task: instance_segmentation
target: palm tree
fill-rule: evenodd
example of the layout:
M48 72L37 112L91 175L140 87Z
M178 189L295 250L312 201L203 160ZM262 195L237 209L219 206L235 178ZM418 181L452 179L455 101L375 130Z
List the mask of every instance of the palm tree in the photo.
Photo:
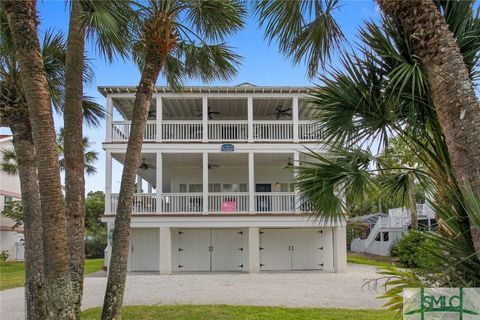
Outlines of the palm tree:
M204 81L210 81L217 78L228 79L236 73L236 66L241 58L232 52L223 42L225 38L239 30L243 25L243 19L246 12L242 2L233 0L201 1L168 1L148 0L145 5L138 4L138 17L135 21L134 29L137 40L133 47L133 54L142 71L134 102L132 128L127 147L119 195L119 205L117 209L113 236L112 255L102 315L102 319L119 319L125 286L133 193L135 188L135 177L139 163L144 131L152 95L159 73L163 70L168 83L173 86L178 86L187 77L198 77Z
M477 146L480 145L480 106L474 92L473 83L474 77L478 77L478 72L471 67L478 64L479 56L471 53L479 45L480 18L472 12L474 1L377 0L384 14L399 23L411 54L417 57L414 73L408 76L418 76L417 72L422 72L425 76L424 80L430 87L433 99L432 105L435 109L452 158L452 166L460 183L470 185L476 194L480 196L480 183L477 178L480 173L480 153ZM338 7L338 0L292 1L261 0L254 4L260 25L265 27L266 36L269 41L277 40L280 51L289 56L297 63L303 59L307 60L310 78L315 76L318 64L323 64L330 56L330 52L338 43L341 33L332 16L332 11ZM478 252L480 252L480 231L473 227L471 231ZM413 69L398 69L397 77L406 76L401 72L409 72ZM462 41L457 41L460 35L464 36Z
M83 146L84 154L83 153L85 173L88 175L92 175L96 173L96 169L94 164L98 159L98 152L89 149L91 145L88 137L84 137L82 142ZM17 160L17 156L14 149L6 149L2 150L3 156L2 162L0 164L0 170L8 174L13 175L19 174L19 169ZM60 170L65 172L64 147L64 129L60 127L60 131L57 135L57 147L59 159Z
M479 10L475 17L473 13L473 1L463 1L459 4L453 1L443 4L439 1L409 0L378 0L380 7L385 14L399 20L411 45L412 54L416 55L429 84L433 99L433 104L438 115L439 122L443 131L452 161L452 166L460 183L471 187L476 195L480 197L480 182L478 178L480 171L480 152L478 147L480 143L480 105L475 94L469 63L478 64L479 55L467 56L462 52L460 47L466 43L474 47L480 44L478 31L480 27ZM480 259L480 229L472 228L472 235ZM470 33L463 43L457 41L459 34L466 31ZM455 15L454 8L469 13L465 16ZM454 15L458 20L446 22L448 15Z
M37 180L37 168L35 162L35 152L29 118L28 108L24 92L20 84L19 64L13 46L13 40L3 10L0 13L0 49L1 53L0 74L0 105L2 125L7 126L11 129L14 137L13 143L15 152L8 153L18 159L18 164L4 164L3 168L18 171L20 178L24 213L25 211L26 265L26 285L27 317L34 319L44 319L47 315L43 277L42 225L39 192ZM42 55L45 73L47 77L48 87L54 108L60 114L64 109L64 78L66 50L62 35L47 31L43 40ZM83 114L88 125L96 126L104 116L104 109L87 97L83 98ZM91 81L92 72L87 63L85 67L86 72L85 81Z
M104 0L100 1L90 0L69 0L70 18L68 36L66 48L65 87L64 137L65 141L64 148L65 185L66 197L65 201L67 222L67 229L70 258L70 272L75 298L75 311L78 319L80 315L80 308L83 290L83 274L85 254L84 249L85 186L84 169L84 163L77 160L82 158L84 153L82 148L83 130L83 114L82 110L83 94L83 79L86 71L84 67L85 61L85 40L96 40L96 45L100 52L108 61L112 61L116 52L124 57L129 45L128 19L130 12L129 1L123 0Z
M277 41L279 46L279 51L288 57L292 59L295 65L305 60L308 67L308 75L311 79L316 76L319 66L324 66L330 59L331 54L334 49L338 49L344 37L342 32L333 15L335 11L339 9L339 0L288 1L266 0L254 1L254 11L258 17L260 26L265 28L265 36L269 43Z
M383 271L392 287L385 297L391 298L389 305L393 308L401 307L401 285L432 286L474 286L479 284L480 261L476 247L474 230L480 228L480 214L478 200L473 191L467 192L454 172L447 139L443 134L428 78L417 56L413 54L411 41L397 20L387 16L379 26L370 22L361 32L362 44L360 54L347 53L342 56L342 65L321 78L323 84L313 93L311 101L316 109L327 143L332 146L332 157L326 158L317 155L317 163L312 162L300 168L298 187L305 198L314 202L317 215L321 218L340 219L344 217L341 202L333 191L338 188L351 201L355 201L375 186L385 192L389 189L396 193L409 186L408 180L421 182L429 196L440 226L438 233L429 236L431 244L427 253L431 264L426 268L407 273L390 268ZM408 168L396 163L382 163L381 157L374 156L370 149L374 146L388 147L393 137L401 141L416 158ZM480 29L474 24L466 23L456 34L456 40L467 62L470 57L478 57L480 43L472 40L480 37ZM448 24L452 26L458 21L469 21L473 12L462 2L438 2ZM468 64L470 74L474 74L479 58ZM382 176L389 182L383 184L382 179L373 179Z
M29 156L31 160L35 159L37 169L42 217L43 246L45 283L50 317L60 319L73 318L72 297L72 290L69 273L67 235L65 228L65 218L56 145L56 138L51 107L51 100L37 30L38 21L36 7L36 1L32 0L19 2L14 0L10 1L5 0L0 2L1 8L6 15L15 53L19 66L19 74L25 99L27 103L33 141L36 150L42 150L35 154L31 153L27 155L17 151L18 156Z

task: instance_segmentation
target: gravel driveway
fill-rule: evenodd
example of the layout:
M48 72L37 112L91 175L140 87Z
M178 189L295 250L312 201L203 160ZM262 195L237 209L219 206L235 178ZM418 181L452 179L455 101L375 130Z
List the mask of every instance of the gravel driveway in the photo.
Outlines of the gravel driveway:
M124 301L126 305L139 305L160 304L164 305L179 304L218 304L272 306L305 307L327 307L360 309L379 308L385 302L375 298L380 293L370 288L362 287L366 280L380 277L375 273L376 268L371 266L350 264L347 273L337 274L333 273L311 272L267 273L252 274L220 273L212 274L142 275L130 274L127 278L127 287ZM7 320L24 319L24 288L19 288L5 290L0 292L0 318ZM85 277L85 289L83 303L83 309L102 305L104 292L106 285L106 277Z

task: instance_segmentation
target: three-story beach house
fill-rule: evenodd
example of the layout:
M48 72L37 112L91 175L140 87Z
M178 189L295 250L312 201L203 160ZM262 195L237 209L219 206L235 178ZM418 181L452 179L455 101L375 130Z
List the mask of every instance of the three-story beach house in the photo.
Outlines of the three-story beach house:
M307 89L299 87L262 87L245 84L239 86L211 87L187 87L174 91L167 87L157 87L151 104L137 176L137 192L134 197L128 271L153 271L162 274L203 271L233 271L256 272L267 270L318 270L342 272L346 270L346 235L343 223L316 221L310 217L308 204L302 202L293 185L296 165L304 161L306 148L321 150L321 132L316 124L311 121L312 112L307 103ZM100 87L99 91L107 98L106 140L103 145L106 155L106 203L103 221L107 223L109 238L108 256L117 205L121 166L124 160L132 116L135 87Z

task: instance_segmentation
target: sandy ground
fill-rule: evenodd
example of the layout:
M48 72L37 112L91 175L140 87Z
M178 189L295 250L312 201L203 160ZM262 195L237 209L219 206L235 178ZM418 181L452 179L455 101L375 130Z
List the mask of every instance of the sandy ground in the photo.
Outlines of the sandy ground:
M333 273L313 272L264 273L254 274L226 273L177 274L173 275L144 275L130 274L127 278L127 287L124 301L125 305L142 305L159 304L163 305L182 304L217 304L304 307L329 307L358 309L379 308L385 302L375 298L380 292L364 286L366 280L380 277L375 272L376 268L371 266L350 264L347 273L337 274ZM0 291L0 319L5 320L24 319L24 288L19 288ZM97 306L101 306L106 285L106 277L97 275L85 278L85 290L82 308L85 309Z

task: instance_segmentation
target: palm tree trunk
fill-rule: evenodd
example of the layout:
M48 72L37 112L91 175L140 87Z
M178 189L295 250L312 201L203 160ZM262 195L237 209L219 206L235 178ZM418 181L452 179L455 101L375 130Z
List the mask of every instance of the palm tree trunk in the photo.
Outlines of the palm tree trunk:
M438 118L448 147L453 169L460 184L470 186L476 195L480 197L480 106L475 94L472 82L460 51L453 34L436 6L432 0L377 0L383 12L396 17L400 22L411 39L413 53L419 57L428 80ZM480 230L470 223L470 231L477 256L480 260Z
M26 319L38 320L47 319L47 310L43 262L42 232L41 209L37 178L37 172L35 162L35 152L28 117L22 121L17 120L10 126L13 136L13 145L15 150L21 189L22 203L24 218L25 252L25 288L26 310Z
M411 224L410 224L412 229L417 230L418 230L418 215L416 203L416 187L415 183L414 178L411 178L411 181L410 186L408 189L408 193L410 208Z
M102 320L120 319L125 286L130 236L130 227L133 197L135 190L135 179L139 165L144 133L153 92L160 71L163 65L164 57L159 55L155 49L147 53L146 59L142 74L136 94L134 103L131 133L128 142L122 176L117 210L113 235L112 253L109 268L108 280L104 302L102 316Z
M40 150L36 155L42 215L45 284L47 295L49 318L57 320L66 319L74 319L75 315L72 306L72 291L69 277L68 252L65 223L65 214L61 187L55 130L47 82L37 32L36 0L19 1L15 0L2 0L0 4L6 14L14 43L15 52L19 62L21 80L28 106L35 150Z
M65 81L64 141L65 185L67 230L68 238L70 275L73 289L74 306L77 318L80 318L80 309L83 291L83 280L85 253L84 245L85 213L85 191L83 135L83 114L82 110L83 94L83 81L84 49L85 30L80 17L81 9L78 1L73 1L70 17L69 30L67 42Z

